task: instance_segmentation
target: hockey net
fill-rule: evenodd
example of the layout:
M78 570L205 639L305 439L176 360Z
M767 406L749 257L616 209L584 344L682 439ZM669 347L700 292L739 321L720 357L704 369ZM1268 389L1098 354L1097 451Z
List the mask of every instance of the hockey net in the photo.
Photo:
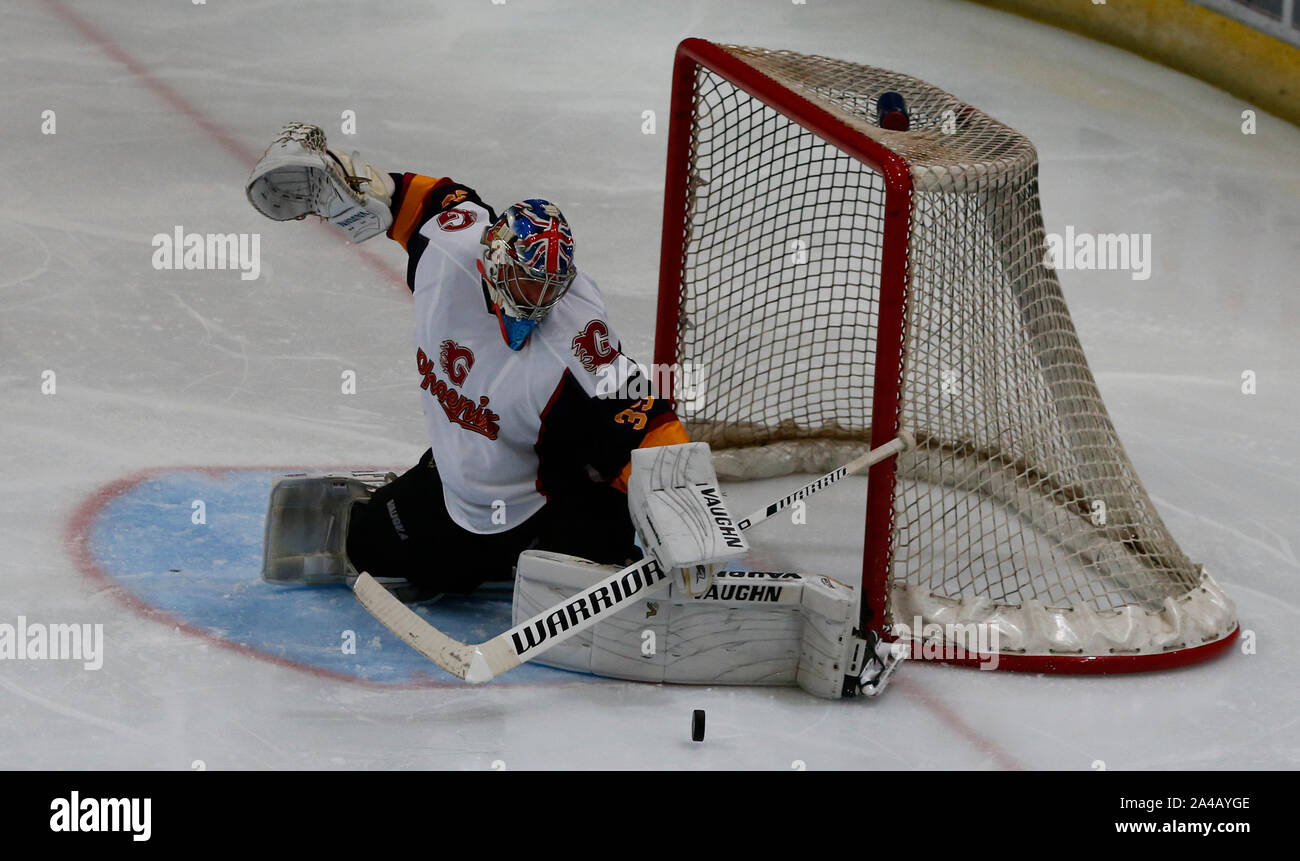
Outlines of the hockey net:
M682 366L694 385L674 394L692 438L712 444L720 477L738 479L829 470L908 429L918 448L873 469L869 475L863 573L863 625L919 642L957 625L985 624L1004 668L1040 671L1109 672L1174 666L1210 656L1236 636L1235 608L1212 579L1184 555L1165 527L1121 446L1088 367L1054 272L1045 263L1045 237L1038 199L1036 151L1024 136L934 86L905 75L835 59L685 40L675 66L655 361ZM876 124L877 97L888 90L903 94L911 111L908 131L887 131ZM964 663L988 660L968 652Z

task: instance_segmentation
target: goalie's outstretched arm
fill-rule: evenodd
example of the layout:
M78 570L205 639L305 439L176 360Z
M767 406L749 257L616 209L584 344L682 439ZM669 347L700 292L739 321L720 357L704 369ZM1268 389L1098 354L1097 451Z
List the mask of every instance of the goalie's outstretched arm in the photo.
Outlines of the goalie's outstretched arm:
M497 216L473 189L448 177L433 177L410 172L402 173L383 172L364 160L357 151L349 154L328 145L323 131L317 126L294 122L284 126L251 173L245 189L250 203L266 217L279 221L300 219L313 214L337 226L354 242L361 242L383 233L408 251L407 285L414 291L414 272L428 242L420 230L427 222L464 203L474 203L486 210L492 222Z

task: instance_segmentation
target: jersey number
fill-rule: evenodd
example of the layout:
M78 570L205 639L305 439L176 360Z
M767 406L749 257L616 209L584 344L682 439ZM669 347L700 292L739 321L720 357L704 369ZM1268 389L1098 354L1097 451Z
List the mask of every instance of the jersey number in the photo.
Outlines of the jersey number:
M644 428L648 421L646 413L652 406L655 400L652 396L635 402L628 408L615 415L614 419L616 423L629 424L636 430L640 431Z

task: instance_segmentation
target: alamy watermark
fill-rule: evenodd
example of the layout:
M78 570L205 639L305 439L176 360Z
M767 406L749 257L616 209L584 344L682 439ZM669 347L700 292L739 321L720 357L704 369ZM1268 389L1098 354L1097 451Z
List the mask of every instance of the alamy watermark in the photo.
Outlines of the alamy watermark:
M142 842L148 841L151 836L151 798L116 798L82 797L79 791L73 789L67 798L60 797L52 800L50 804L51 815L49 825L52 832L130 832L133 841Z
M596 397L626 400L640 400L650 398L671 397L675 399L678 412L688 415L703 407L706 389L704 364L689 362L668 364L654 363L648 365L637 363L638 373L620 375L617 363L606 364L597 371Z
M1107 270L1130 271L1132 280L1148 280L1151 275L1151 234L1097 234L1075 231L1073 225L1067 225L1064 235L1049 233L1046 237L1045 265L1056 270Z
M260 274L260 234L254 233L202 234L185 231L182 225L176 225L171 234L161 233L155 234L152 239L153 252L152 265L155 270L216 270L239 269L241 280L256 280Z
M29 622L26 616L19 615L16 624L0 623L0 660L80 660L85 670L99 670L103 663L103 624L73 624Z
M915 616L911 625L899 623L892 626L899 643L911 642L911 659L936 661L975 660L981 670L994 670L998 667L999 630L996 626L985 623L925 623L921 616Z

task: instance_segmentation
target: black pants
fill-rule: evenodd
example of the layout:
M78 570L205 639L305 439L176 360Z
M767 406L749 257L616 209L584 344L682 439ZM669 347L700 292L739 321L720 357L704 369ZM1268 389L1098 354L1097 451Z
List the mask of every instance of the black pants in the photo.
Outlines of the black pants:
M521 524L500 533L480 534L463 529L450 518L444 503L442 482L429 450L416 466L377 491L368 502L353 503L347 539L347 553L354 567L373 576L405 577L426 592L470 592L488 580L509 580L520 552L527 549L541 549L578 556L604 564L620 564L641 558L641 551L634 545L635 530L628 513L626 495L604 484L581 482L570 492L553 496L541 510Z

